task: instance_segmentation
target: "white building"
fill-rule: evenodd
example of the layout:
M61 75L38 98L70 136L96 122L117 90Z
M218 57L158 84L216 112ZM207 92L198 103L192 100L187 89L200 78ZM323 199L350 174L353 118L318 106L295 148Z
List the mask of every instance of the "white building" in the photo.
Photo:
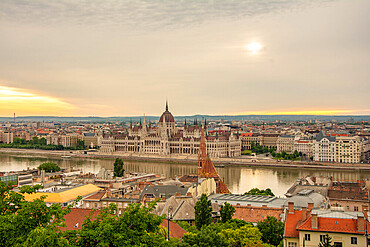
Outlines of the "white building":
M333 162L335 161L335 155L336 137L328 136L326 136L322 131L319 134L318 133L314 142L313 150L314 156L313 155L314 161Z
M147 154L152 154L161 156L176 155L197 156L199 152L200 134L201 126L191 126L185 125L184 130L178 129L175 125L175 121L173 116L168 110L168 106L166 102L166 111L161 115L157 128L146 125L145 117L142 125L133 127L131 125L126 135L106 136L102 139L102 143L100 148L100 152L105 153L124 153ZM227 132L219 136L206 136L207 152L210 157L233 157L241 155L241 142L239 138L231 132Z

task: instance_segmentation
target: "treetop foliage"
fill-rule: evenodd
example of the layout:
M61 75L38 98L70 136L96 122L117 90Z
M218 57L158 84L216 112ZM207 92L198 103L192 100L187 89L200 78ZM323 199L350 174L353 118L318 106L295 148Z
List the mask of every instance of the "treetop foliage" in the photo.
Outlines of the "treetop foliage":
M271 196L275 196L271 189L269 188L268 188L265 190L261 190L257 188L254 188L250 190L249 191L244 193L244 195L258 195Z
M57 172L61 170L59 166L55 163L51 162L46 162L38 166L38 168L41 172L41 170L45 170L45 172Z
M211 202L208 198L206 194L202 194L200 199L196 204L194 208L195 210L195 224L197 229L199 230L205 225L209 225L212 221L212 207Z
M114 163L114 177L124 177L124 175L125 169L123 168L124 164L122 159L118 158L117 157Z

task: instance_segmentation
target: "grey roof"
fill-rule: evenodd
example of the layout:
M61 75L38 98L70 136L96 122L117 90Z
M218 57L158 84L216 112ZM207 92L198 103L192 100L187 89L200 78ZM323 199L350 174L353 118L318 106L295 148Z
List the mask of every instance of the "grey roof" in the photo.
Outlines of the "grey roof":
M164 215L168 216L169 212L170 213L172 220L195 220L195 210L194 208L197 201L198 200L194 197L190 196L181 196L179 197L173 196L170 198L165 202L160 202L158 203L156 209L152 212L155 214L160 216ZM212 211L214 216L217 216L218 214L219 209L217 204L213 203L212 206ZM169 208L173 209L171 210L173 211L169 211Z
M314 192L312 191L314 190L305 190L301 191L295 195L287 199L286 204L285 202L284 206L288 206L288 202L294 202L295 209L296 208L308 207L308 203L312 203L314 204L314 208L320 208L324 206L324 196L321 195L321 194Z
M299 209L303 207L308 207L308 203L313 203L315 208L319 208L324 206L324 197L320 194L317 193L312 190L305 190L299 194L293 196L289 198L282 198L269 196L253 195L224 194L217 194L209 196L209 198L213 203L224 204L226 201L232 205L238 205L245 206L249 205L257 207L261 207L264 205L268 207L280 208L288 206L288 202L294 202L295 208Z
M180 193L182 195L186 195L187 192L189 188L180 187L175 185L147 185L143 190L140 196L140 200L145 194L152 194L157 198L162 196L162 195L168 198L176 194L176 193Z
M209 199L214 203L223 204L226 202L230 203L232 205L236 205L238 204L243 206L252 205L250 206L260 207L264 205L268 207L279 207L279 208L283 207L283 206L287 199L269 196L255 195L249 195L229 194L217 194L209 196Z
M317 214L318 217L329 218L333 218L350 219L357 219L357 216L364 216L363 212L347 211L326 210L321 209L312 210L312 214Z
M83 133L84 136L89 137L95 137L96 133L88 132L87 133Z
M325 135L323 131L320 131L316 136L316 141L320 141L324 138L325 138L332 142L335 142L336 138L335 136L329 136Z

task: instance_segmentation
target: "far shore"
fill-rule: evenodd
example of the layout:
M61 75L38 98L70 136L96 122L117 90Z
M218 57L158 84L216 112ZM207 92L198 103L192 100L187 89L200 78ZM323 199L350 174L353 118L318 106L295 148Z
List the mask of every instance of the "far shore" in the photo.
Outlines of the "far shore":
M66 150L57 151L53 150L26 149L4 148L0 148L0 154L24 155L37 156L42 156L66 158L81 158L104 159L111 159L120 158L129 161L137 161L158 162L172 164L184 163L196 165L197 163L197 156L171 156L165 157L150 155L143 155L145 154L135 155L125 153L103 154L99 152L87 151L86 155L83 150L74 151ZM278 160L262 158L259 159L246 157L235 157L233 158L213 158L212 160L216 167L231 166L260 167L269 167L301 169L322 169L326 170L330 169L339 170L362 171L370 171L370 164L359 164L331 163L305 162L300 161Z

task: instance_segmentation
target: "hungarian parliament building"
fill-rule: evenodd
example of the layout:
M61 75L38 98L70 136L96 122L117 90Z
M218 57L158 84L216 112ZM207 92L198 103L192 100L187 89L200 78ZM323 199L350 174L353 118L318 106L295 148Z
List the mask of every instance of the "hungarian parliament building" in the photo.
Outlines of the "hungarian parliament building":
M143 123L138 126L131 126L125 134L110 135L104 136L101 143L100 152L112 154L141 154L156 155L165 157L174 155L189 156L197 157L199 150L201 133L202 127L198 125L187 125L186 122L184 127L178 128L175 123L174 117L168 109L168 104L166 103L165 111L161 116L157 126L153 127L145 123L145 117ZM241 155L241 142L238 136L229 131L221 134L209 135L205 125L207 153L210 157L233 157Z

